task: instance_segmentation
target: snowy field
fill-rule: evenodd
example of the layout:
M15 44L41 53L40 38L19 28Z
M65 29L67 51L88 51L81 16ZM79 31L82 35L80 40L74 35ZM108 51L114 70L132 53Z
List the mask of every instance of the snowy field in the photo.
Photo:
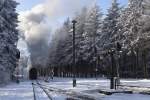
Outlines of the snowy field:
M121 80L121 84L129 86L136 86L138 87L133 87L132 89L128 87L124 87L119 89L120 90L131 90L135 92L132 94L128 94L118 93L110 95L101 94L97 91L101 90L112 91L110 90L109 89L109 80L105 79L99 79L97 80L93 78L94 79L77 79L77 87L73 88L72 85L72 79L70 78L54 78L54 80L50 80L49 84L41 80L38 82L43 85L44 88L47 88L49 94L52 98L52 100L70 100L66 98L76 98L80 100L88 100L86 97L93 98L94 99L88 99L91 100L131 100L150 100L150 95L145 95L141 94L140 95L138 91L145 91L149 92L150 90L149 85L150 87L150 80L134 80L136 79ZM4 87L1 87L0 90L0 100L34 100L33 88L31 83L33 82L31 81L25 81L18 84L12 83ZM39 100L49 100L47 97L47 96L43 91L38 85L34 85L36 93L36 99ZM84 96L85 96L85 98L83 98ZM80 99L78 98L79 96L80 98Z

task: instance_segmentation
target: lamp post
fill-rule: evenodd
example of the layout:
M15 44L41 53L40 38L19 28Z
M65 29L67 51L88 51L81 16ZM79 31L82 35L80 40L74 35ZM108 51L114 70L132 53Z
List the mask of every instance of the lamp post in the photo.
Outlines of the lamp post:
M111 60L111 70L110 83L110 89L114 89L115 87L115 83L114 79L115 75L114 68L115 70L114 66L115 68L114 63L114 51L115 50L111 49L107 52L110 54Z
M117 85L120 84L120 77L119 73L120 65L120 59L122 51L121 52L122 46L118 41L117 44L117 49L116 47L118 55L117 60Z
M73 87L76 87L76 71L75 66L76 68L75 55L75 26L77 22L78 21L74 20L72 21L73 25L73 52L72 50L73 54Z

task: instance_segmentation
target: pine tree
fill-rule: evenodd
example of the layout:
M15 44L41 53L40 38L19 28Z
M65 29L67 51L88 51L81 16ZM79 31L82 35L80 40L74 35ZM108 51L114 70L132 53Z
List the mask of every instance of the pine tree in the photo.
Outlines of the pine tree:
M140 35L142 36L140 37L147 38L150 36L150 20L149 22L150 18L150 1L148 0L143 0L141 4L143 5L141 5L142 7L142 14L140 22L142 23L142 30Z
M85 40L84 42L85 37L84 36L85 30L85 26L86 18L85 20L87 13L87 9L88 8L84 7L81 12L81 13L78 14L75 19L77 21L76 28L76 41L75 39L76 43L76 62L80 63L78 62L82 63L80 62L83 61L84 57L84 52L85 48L84 48L86 45Z
M85 31L83 35L84 35L84 42L86 45L84 47L84 59L87 61L91 62L95 61L95 58L97 54L95 53L97 53L97 49L99 49L99 45L97 41L98 41L98 40L101 35L102 18L102 14L100 9L98 5L95 4L91 9L89 9L88 13L87 13L85 25L85 29L84 29Z
M62 27L56 31L56 32L53 38L54 38L52 42L53 48L56 48L49 54L52 56L51 61L52 59L52 64L56 66L62 65L66 65L72 62L69 60L72 60L72 37L70 32L68 32L72 29L71 28L70 22L71 24L69 17L64 23Z
M72 59L72 33L70 32L71 28L71 22L69 18L64 22L64 26L62 28L61 34L62 32L65 36L64 39L60 42L58 42L62 44L61 47L63 48L62 53L60 59L60 63L64 65L66 65L71 64L73 60Z
M17 3L15 1L11 0L4 0L0 1L0 43L1 41L0 47L1 45L0 52L0 71L2 79L1 77L1 82L5 82L10 80L14 70L17 65L17 64L19 57L19 50L17 48L17 44L16 46L18 39L18 30L16 29L18 21L17 20L17 15L19 15L15 12L16 10Z
M129 69L128 72L129 76L131 74L133 78L133 75L136 76L136 73L134 73L139 71L135 70L139 68L139 65L140 67L138 60L139 62L139 51L138 49L140 48L135 49L135 47L139 41L142 36L143 32L142 33L143 27L143 23L141 19L142 17L142 1L144 0L129 0L129 4L128 4L127 8L124 9L119 19L118 27L119 26L121 26L119 31L118 33L120 37L120 40L124 47L127 51L127 52L131 52L129 53L128 54L128 59L131 59L131 61L128 61L127 65L129 66L125 66ZM127 56L126 53L125 56ZM141 71L141 68L140 69Z
M112 5L108 10L108 13L105 18L103 22L102 34L103 34L101 38L101 46L102 46L106 49L112 48L115 44L116 41L118 41L117 36L117 34L119 30L118 21L119 16L120 18L121 7L120 9L118 2L117 4L117 0L113 0Z
M125 9L121 15L121 17L119 19L119 25L123 28L120 28L120 33L119 31L121 39L121 40L125 48L129 48L137 42L139 38L141 31L141 24L140 20L142 12L142 8L141 3L142 3L141 1L143 0L129 0L129 4L127 8Z

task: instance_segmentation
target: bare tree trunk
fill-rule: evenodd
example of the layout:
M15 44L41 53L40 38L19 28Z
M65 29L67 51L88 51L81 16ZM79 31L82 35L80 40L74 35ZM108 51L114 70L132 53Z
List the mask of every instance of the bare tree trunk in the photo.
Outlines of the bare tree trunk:
M135 74L137 79L138 73L137 73L139 70L138 71L139 67L139 49L137 49L136 52L136 73Z

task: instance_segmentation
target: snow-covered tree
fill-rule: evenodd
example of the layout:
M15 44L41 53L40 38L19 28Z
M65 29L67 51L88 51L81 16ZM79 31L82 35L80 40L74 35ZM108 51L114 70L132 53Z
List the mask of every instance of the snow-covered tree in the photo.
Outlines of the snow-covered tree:
M101 46L103 46L103 47L108 49L111 48L112 48L113 44L114 46L116 41L117 43L118 39L117 37L119 36L117 34L119 30L118 21L119 16L120 18L121 7L120 9L118 2L117 4L117 0L112 0L113 2L112 1L112 6L108 9L108 13L104 19L103 24L102 30L102 34L100 42Z
M150 20L149 22L150 18L150 1L148 0L142 0L142 6L141 4L142 10L141 8L142 12L141 18L140 22L142 23L142 28L140 36L143 38L149 38L150 34Z
M77 21L76 26L75 40L75 44L76 58L76 62L81 63L82 60L83 62L84 56L84 52L85 48L84 48L86 44L85 43L84 39L85 39L84 35L85 31L85 25L87 13L87 9L88 10L85 6L81 11L81 12L76 15L74 19Z
M0 80L1 82L5 82L10 80L14 70L17 65L18 60L20 55L19 52L19 50L17 48L18 34L18 30L16 29L18 21L17 20L17 16L16 9L17 3L15 1L11 0L1 0L0 3L0 39L1 45L0 43L1 48L0 49L0 72L1 76Z
M128 6L123 12L121 15L121 17L119 19L119 24L117 24L123 28L120 28L119 35L120 33L120 38L124 46L124 47L129 48L137 42L139 38L139 36L141 33L142 23L139 21L141 20L142 8L141 3L142 5L142 0L129 0L129 2Z
M94 4L96 5L94 5L88 9L87 8L83 8L73 19L74 19L78 22L76 24L75 43L75 50L76 55L75 59L76 63L76 68L80 70L78 73L83 73L81 70L82 70L85 68L80 66L92 67L91 68L87 68L87 70L91 71L95 68L89 65L91 64L95 64L94 61L94 57L96 58L97 49L99 49L99 43L97 42L99 38L101 33L102 19L102 14L100 10L98 5ZM70 20L68 18L68 20L64 22L63 26L59 29L57 30L53 37L54 37L51 43L53 43L49 46L54 49L50 49L50 56L51 64L55 66L64 66L72 65L73 63L73 46L72 42L73 42L72 24ZM88 64L84 65L86 62L90 62ZM70 67L71 70L71 66Z
M87 13L85 24L85 25L84 29L85 31L83 35L84 35L84 42L86 45L84 47L84 59L91 62L95 61L96 53L97 53L97 49L99 49L99 43L97 42L99 39L101 35L102 19L102 14L100 9L98 5L95 4L95 5L90 8Z
M143 42L147 38L149 29L149 23L147 14L147 10L146 9L146 13L144 16L145 10L145 5L143 1L146 1L148 5L148 0L129 0L129 4L128 4L127 8L124 9L119 19L118 27L119 26L121 26L119 31L118 32L118 36L120 36L120 41L123 45L125 49L126 49L128 53L124 52L123 57L123 58L130 59L128 62L128 59L125 63L125 60L122 66L123 67L126 67L127 70L128 68L128 75L133 77L137 76L140 77L136 74L139 73L141 78L144 75L140 73L145 73L146 61L145 62L146 57L146 53L144 47L141 48L141 44L142 46L143 44L142 40ZM143 72L140 71L143 70ZM123 74L123 71L122 72Z
M54 34L53 39L51 43L54 48L52 50L54 51L50 51L50 56L52 56L52 58L50 57L51 60L53 65L57 66L61 64L62 65L63 63L63 65L72 62L70 61L72 58L72 38L71 34L73 34L69 32L71 29L71 25L70 25L71 23L69 17L64 23L62 27L56 31L55 36Z
M73 18L77 21L76 26L76 44L75 42L76 50L76 69L78 69L78 74L86 72L86 75L88 72L93 73L92 71L94 70L96 62L95 61L98 55L97 52L102 53L104 57L102 63L102 65L105 71L106 74L111 65L110 64L112 63L108 63L108 60L110 60L110 56L106 53L108 49L114 48L116 51L116 42L120 42L123 47L123 51L121 55L120 54L120 59L115 59L119 57L116 55L120 52L115 52L114 57L116 62L116 60L117 60L120 65L120 72L121 76L125 76L126 75L134 77L138 74L135 73L140 73L139 75L143 75L139 72L144 68L139 66L145 66L144 69L146 73L146 63L147 63L146 59L148 58L147 54L148 51L143 48L140 50L138 50L139 48L142 44L140 43L145 43L146 39L148 39L150 32L150 20L149 22L150 16L150 5L149 7L150 1L148 0L129 0L129 4L126 8L122 9L117 2L117 0L112 0L112 5L108 10L108 12L105 17L102 17L102 14L100 8L99 10L99 6L95 5L89 8L85 8ZM53 39L50 46L51 46L50 53L50 61L52 65L57 66L62 66L63 71L65 70L65 66L71 65L73 60L72 49L72 24L70 20L67 20L61 28L57 30L55 35L54 33ZM139 61L143 63L139 64ZM116 64L118 63L114 62L116 66ZM86 66L86 71L85 69Z

